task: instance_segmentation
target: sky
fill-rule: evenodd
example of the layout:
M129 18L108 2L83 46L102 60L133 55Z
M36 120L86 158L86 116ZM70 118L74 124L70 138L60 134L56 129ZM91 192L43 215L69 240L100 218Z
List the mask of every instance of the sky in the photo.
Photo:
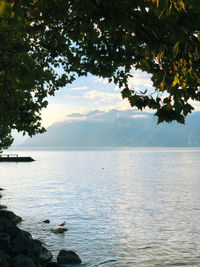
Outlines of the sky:
M49 103L48 107L42 111L42 124L45 128L49 126L56 122L60 122L68 119L67 116L73 113L87 113L94 110L108 111L114 109L120 110L124 110L131 109L130 105L127 100L122 100L120 89L113 83L108 83L107 79L100 78L89 74L87 77L81 77L72 83L61 89L56 92L54 97L53 95L47 99ZM133 72L133 77L129 81L129 86L137 90L143 90L147 89L149 93L154 91L153 90L151 79L151 75L148 74L139 70ZM195 101L188 101L195 109L195 111L200 111L200 106L199 102ZM146 112L154 112L151 110L145 109Z
M130 105L127 100L123 100L119 89L114 83L110 83L105 79L90 75L86 77L79 78L71 84L67 85L66 87L61 89L56 92L55 96L50 97L47 99L49 103L48 107L42 111L42 122L43 126L47 127L56 122L59 122L67 119L67 115L74 113L87 113L94 110L108 111L112 109L125 110L130 109ZM134 71L134 77L129 80L129 85L138 90L142 90L147 89L152 90L152 83L150 79L151 76L146 73L139 71Z
M96 76L88 75L87 77L83 77L79 78L71 84L70 84L63 88L58 90L55 94L55 96L48 97L48 107L42 111L42 125L46 128L54 123L59 122L66 120L72 120L72 117L66 117L74 113L86 114L94 110L107 111L114 109L121 110L126 110L131 109L130 105L127 100L122 99L120 90L114 83L110 83L105 79L100 78ZM144 72L138 70L133 72L133 78L130 78L129 85L136 90L144 90L153 91L151 79L150 75ZM14 131L13 134L15 141L14 145L22 144L27 137L28 136L22 137L21 133ZM195 111L200 111L200 106L199 102L189 101L195 109ZM145 109L146 112L154 112L151 110ZM76 117L74 115L74 120Z
M56 91L55 96L51 96L47 98L48 104L47 108L43 109L41 114L42 118L42 126L47 128L54 123L63 121L68 120L72 120L72 117L66 117L74 113L86 114L89 112L96 110L105 111L109 111L113 109L122 110L126 110L131 109L130 105L127 100L122 100L120 89L113 83L108 83L108 79L103 79L89 74L87 77L81 77L76 80L72 83ZM152 83L150 79L151 76L141 71L134 71L133 73L134 77L129 80L129 85L137 90L146 90L144 89L152 90ZM24 141L28 136L23 137L22 133L18 133L17 131L13 131L13 137L15 138L14 145L18 145L24 142Z

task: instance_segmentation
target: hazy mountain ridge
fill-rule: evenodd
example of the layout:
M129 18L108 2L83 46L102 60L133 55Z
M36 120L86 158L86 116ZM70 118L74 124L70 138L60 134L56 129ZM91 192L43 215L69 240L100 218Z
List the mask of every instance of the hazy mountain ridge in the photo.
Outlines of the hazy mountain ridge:
M104 147L137 146L165 146L190 147L200 146L200 112L195 112L188 117L186 121L186 125L182 125L175 122L169 124L165 123L157 125L156 120L151 113L137 112L133 110L124 111L112 110L108 113L97 110L83 115L78 113L67 116L68 121L54 124L48 128L45 134L35 136L26 140L22 146L37 147L35 146L44 147L64 146L73 147Z

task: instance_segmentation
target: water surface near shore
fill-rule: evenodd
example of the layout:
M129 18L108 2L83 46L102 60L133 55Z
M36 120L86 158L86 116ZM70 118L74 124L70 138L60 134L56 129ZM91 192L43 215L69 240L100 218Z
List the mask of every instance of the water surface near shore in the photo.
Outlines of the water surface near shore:
M0 186L7 189L1 202L24 219L21 227L31 232L33 237L44 241L47 247L52 250L55 256L61 248L74 250L80 255L85 266L185 266L199 266L200 258L200 210L199 206L200 200L200 149L152 148L94 149L76 149L65 150L44 150L18 151L21 156L27 155L35 158L36 162L21 163L1 162L0 167ZM51 232L51 228L56 228L62 221L66 221L66 227L70 230L63 235L56 235ZM52 222L48 225L41 222L47 218Z

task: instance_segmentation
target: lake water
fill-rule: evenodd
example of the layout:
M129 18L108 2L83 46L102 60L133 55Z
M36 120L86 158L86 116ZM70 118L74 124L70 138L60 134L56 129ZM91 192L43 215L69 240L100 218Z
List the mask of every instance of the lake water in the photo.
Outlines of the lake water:
M76 251L83 261L82 266L143 266L147 267L154 266L200 266L200 149L152 148L121 149L45 150L20 151L19 155L31 155L36 161L28 163L0 163L0 187L8 189L3 192L4 197L0 202L19 215L24 219L20 227L31 232L34 238L42 240L56 257L60 249L68 249ZM64 221L69 230L63 234L57 235L50 231ZM48 218L52 223L46 225L43 221Z

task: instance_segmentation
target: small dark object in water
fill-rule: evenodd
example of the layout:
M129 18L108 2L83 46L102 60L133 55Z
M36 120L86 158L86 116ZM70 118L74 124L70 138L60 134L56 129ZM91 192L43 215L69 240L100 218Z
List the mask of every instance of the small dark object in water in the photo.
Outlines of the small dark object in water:
M49 221L51 220L47 219L42 222L49 224L51 222Z
M68 231L68 229L66 228L58 228L51 230L56 234L60 234L66 232L64 231Z
M60 223L59 226L63 226L67 223L64 222L62 223Z

